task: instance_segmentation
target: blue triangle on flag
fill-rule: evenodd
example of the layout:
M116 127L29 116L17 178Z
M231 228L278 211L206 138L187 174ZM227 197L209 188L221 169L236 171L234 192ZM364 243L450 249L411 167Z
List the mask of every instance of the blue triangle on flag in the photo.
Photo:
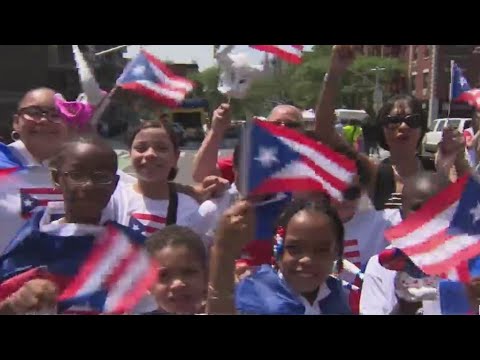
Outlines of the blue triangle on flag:
M277 137L264 128L254 123L250 139L251 147L249 157L247 160L248 172L248 192L253 191L277 172L293 161L300 159L300 154L284 143Z
M453 234L466 233L471 235L476 234L480 234L480 184L472 176L466 184L457 208L450 224L449 234Z

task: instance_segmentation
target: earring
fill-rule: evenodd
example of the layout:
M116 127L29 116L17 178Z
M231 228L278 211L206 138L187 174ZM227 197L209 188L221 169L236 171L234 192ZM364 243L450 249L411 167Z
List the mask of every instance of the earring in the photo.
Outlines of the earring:
M20 140L20 134L16 131L12 131L11 135L11 139L14 141L16 141Z

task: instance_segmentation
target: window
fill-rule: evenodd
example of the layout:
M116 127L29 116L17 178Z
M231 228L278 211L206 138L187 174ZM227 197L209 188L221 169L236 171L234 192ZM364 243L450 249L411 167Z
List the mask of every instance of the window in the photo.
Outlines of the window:
M412 91L415 91L416 89L416 74L412 74L411 77L411 87Z
M444 130L443 129L445 125L446 121L444 120L440 120L442 121L438 121L435 129L436 132L440 132Z
M412 45L412 57L413 61L416 61L418 56L418 46L414 45Z
M428 58L430 56L431 50L432 45L424 45L424 58Z
M428 90L429 89L430 81L430 77L428 72L424 72L426 73L423 73L423 88L424 90Z
M460 125L460 120L455 120L449 119L448 122L448 127L454 129L458 129Z

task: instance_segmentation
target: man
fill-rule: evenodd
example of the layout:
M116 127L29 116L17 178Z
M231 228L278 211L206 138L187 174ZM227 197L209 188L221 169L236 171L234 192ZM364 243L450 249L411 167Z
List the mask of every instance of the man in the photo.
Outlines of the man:
M221 104L213 113L211 129L206 136L197 154L194 159L193 171L192 175L195 182L203 181L205 177L212 175L220 176L232 182L234 181L233 166L233 160L231 156L226 158L218 159L218 152L225 135L231 124L231 109L229 104ZM278 105L271 112L266 121L290 128L299 129L303 129L303 119L301 111L297 108L291 105Z

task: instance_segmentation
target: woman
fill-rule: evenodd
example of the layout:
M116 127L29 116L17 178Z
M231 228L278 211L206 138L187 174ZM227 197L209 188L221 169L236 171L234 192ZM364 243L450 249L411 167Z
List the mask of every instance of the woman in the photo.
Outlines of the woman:
M377 210L388 208L399 208L401 204L401 199L400 195L405 179L423 170L428 170L432 168L430 164L419 157L418 150L420 144L427 129L427 122L418 100L408 95L400 95L389 100L378 113L376 124L380 146L390 151L390 157L379 164L364 155L359 155L369 170L371 180L368 187L369 196ZM335 146L343 140L335 133L334 124L334 115L335 103L339 90L341 78L355 58L354 49L351 45L335 45L333 49L332 59L329 71L325 78L325 84L316 112L316 132L322 142L331 146ZM470 169L465 157L465 142L462 135L457 131L445 128L440 149L439 156L440 165L453 157L457 174L460 176ZM438 161L435 166L439 167Z

